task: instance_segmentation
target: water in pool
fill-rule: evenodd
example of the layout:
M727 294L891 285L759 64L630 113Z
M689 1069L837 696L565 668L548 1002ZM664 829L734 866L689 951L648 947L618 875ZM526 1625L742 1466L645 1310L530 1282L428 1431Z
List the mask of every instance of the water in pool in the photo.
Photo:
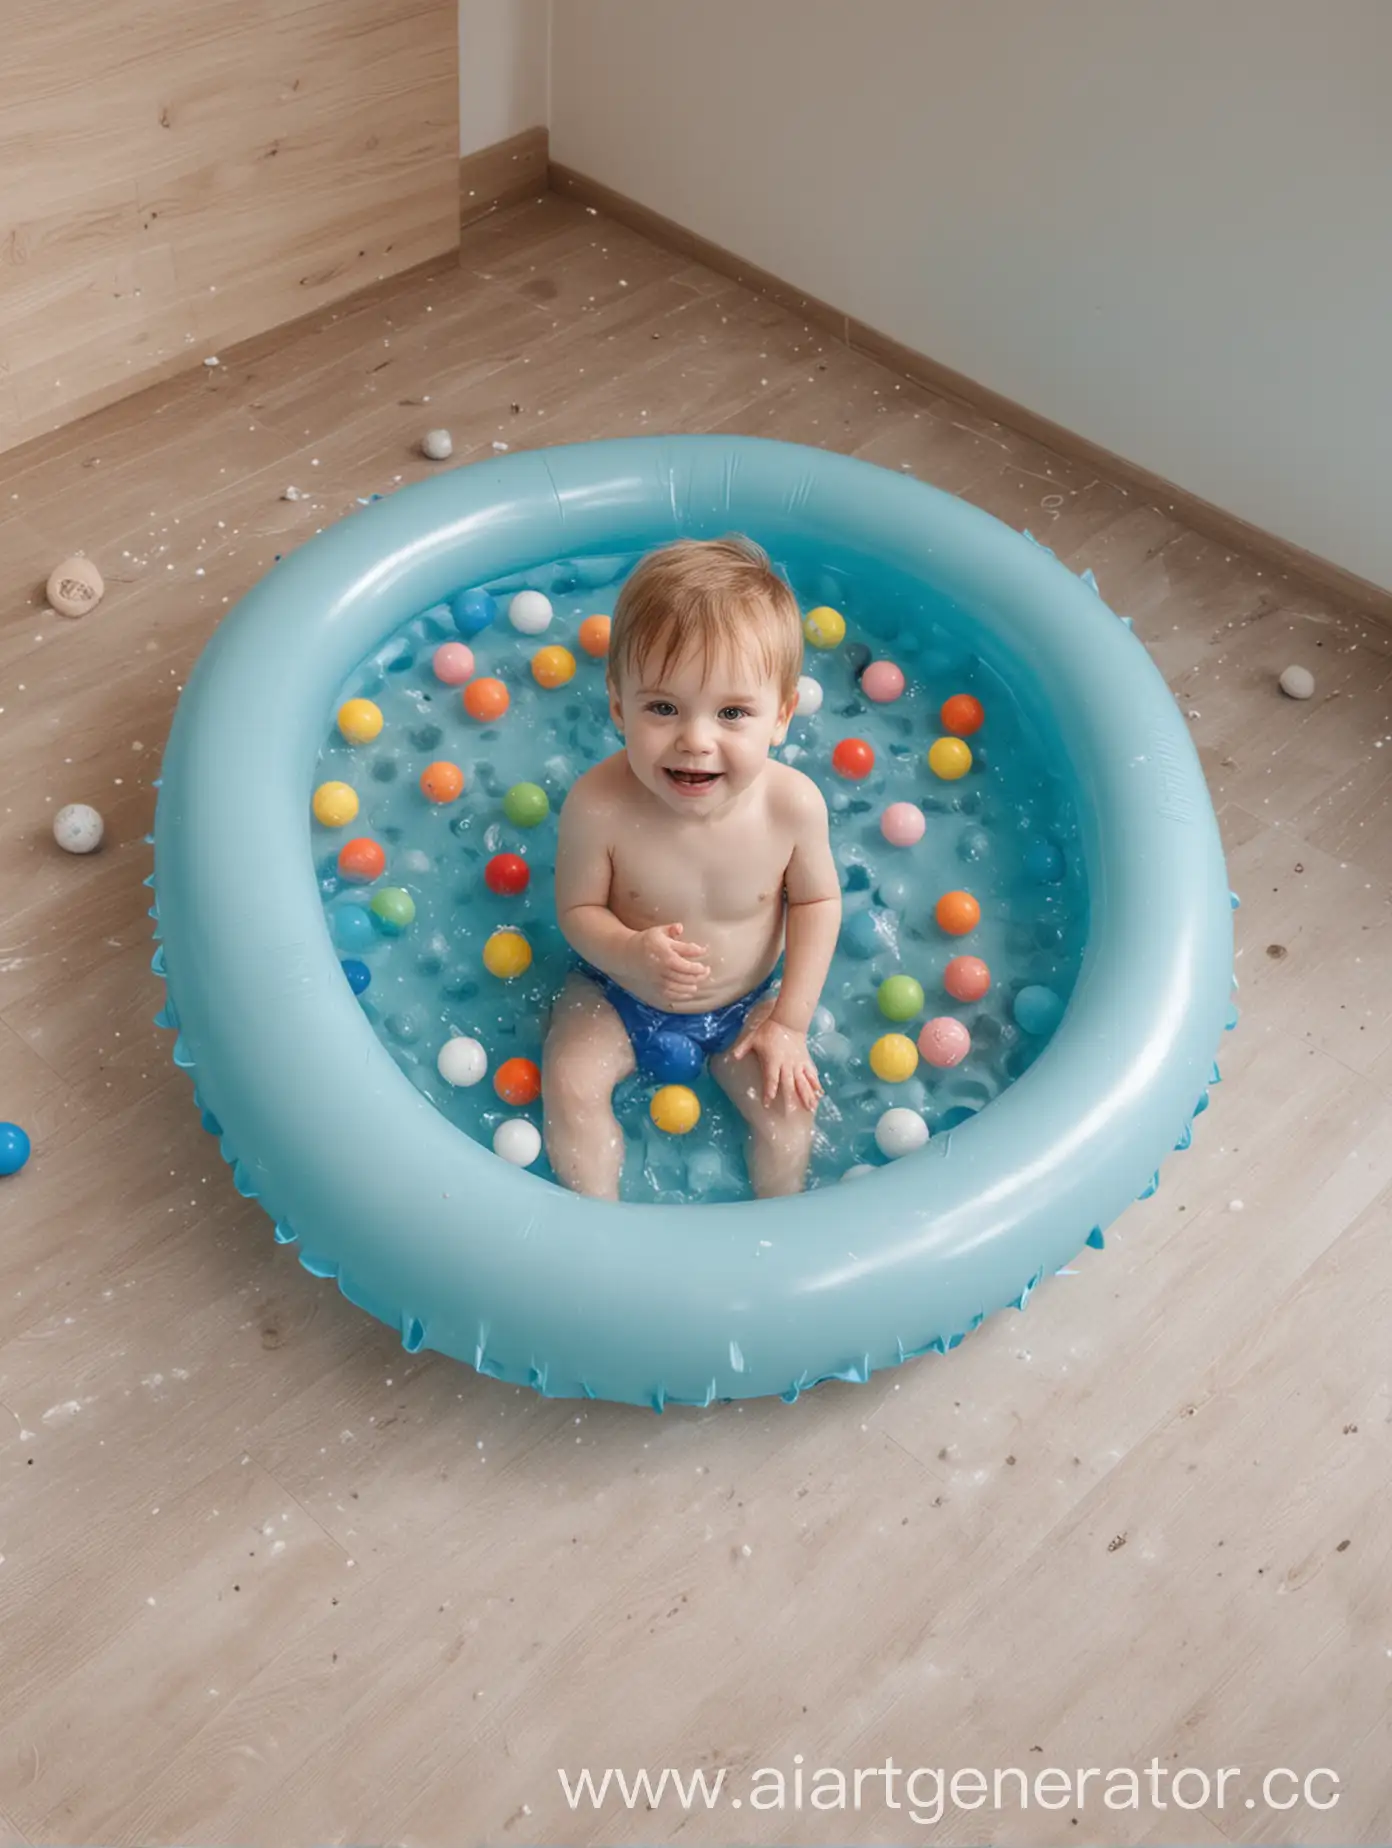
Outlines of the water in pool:
M853 1166L884 1161L874 1131L887 1108L908 1107L938 1135L985 1107L1038 1057L1071 993L1086 942L1087 906L1074 801L1047 723L973 645L970 625L935 610L925 586L858 582L856 572L784 565L805 612L828 604L846 615L845 637L829 648L807 647L804 670L822 689L819 711L799 710L779 755L815 779L827 798L844 905L842 933L809 1038L825 1090L807 1185L836 1183ZM333 724L314 781L349 786L359 805L350 821L312 828L327 924L366 1015L400 1069L456 1127L491 1148L496 1128L509 1117L541 1124L541 1103L506 1103L493 1082L507 1060L540 1061L546 1013L571 957L553 918L552 889L557 815L573 779L620 744L608 720L603 660L584 651L579 632L586 616L609 613L633 556L551 564L420 613L361 664L338 698L372 702L350 740ZM706 1073L694 1082L702 1118L685 1136L658 1131L648 1113L656 1085L636 1075L618 1088L614 1103L627 1140L623 1198L665 1202L749 1199L739 1117ZM951 1066L920 1059L909 1078L889 1083L871 1068L871 1047L891 1033L916 1043L931 1020L965 1027L970 1049ZM971 768L951 779L934 774L927 753L946 733L940 709L960 694L978 701L985 721L965 738ZM460 1036L482 1044L488 1075L472 1085L451 1085L436 1068L442 1045ZM482 952L495 931L516 930L531 948L531 966L510 980L488 972ZM510 599L523 589L543 592L554 612L545 629L523 634L509 619ZM470 717L462 696L482 679L502 681L510 703L498 719ZM869 663L891 661L904 674L904 691L888 701L869 698L859 678ZM939 900L965 891L981 910L974 928L954 936L939 924ZM462 641L475 656L470 681L452 686L436 676L436 650ZM832 753L848 737L873 747L874 770L856 781L837 774ZM575 675L562 685L538 685L532 657L558 645L575 657ZM922 816L922 836L906 847L887 841L881 818L896 803ZM925 1037L940 1059L960 1052L963 1033L940 1026ZM956 999L980 986L980 970L948 966L961 957L985 963L991 984L981 999ZM356 879L339 872L341 849L366 839L381 850L357 849ZM489 884L484 871L501 854L526 861L525 891L510 860ZM960 744L934 756L950 772L964 760ZM869 686L892 691L895 678L878 669ZM332 790L315 808L337 823ZM543 1150L531 1169L554 1180Z

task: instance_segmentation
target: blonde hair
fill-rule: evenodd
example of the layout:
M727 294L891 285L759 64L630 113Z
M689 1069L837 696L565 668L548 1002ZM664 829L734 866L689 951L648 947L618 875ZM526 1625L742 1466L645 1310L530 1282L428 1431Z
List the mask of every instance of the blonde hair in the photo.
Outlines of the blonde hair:
M643 558L622 587L613 614L607 678L616 689L623 672L643 671L651 658L658 658L658 677L690 650L696 651L708 676L719 658L754 660L777 685L784 701L794 696L802 664L803 638L798 604L788 584L772 567L763 549L741 534L710 541L683 540L660 549Z

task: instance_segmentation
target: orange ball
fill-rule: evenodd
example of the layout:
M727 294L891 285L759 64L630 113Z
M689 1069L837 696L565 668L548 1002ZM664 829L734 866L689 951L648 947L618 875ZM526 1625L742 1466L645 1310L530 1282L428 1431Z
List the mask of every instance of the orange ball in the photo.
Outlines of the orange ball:
M943 704L940 711L940 720L945 731L959 737L968 737L980 730L985 720L984 708L974 696L967 694L958 694L948 698Z
M497 1069L494 1076L495 1089L500 1098L509 1105L520 1107L533 1103L541 1093L541 1073L533 1061L520 1057L512 1057L503 1062Z
M942 894L935 908L935 918L940 928L950 935L959 936L967 934L975 928L980 920L980 907L975 898L968 892L958 890Z
M376 841L366 837L361 837L348 841L340 850L337 861L339 875L347 880L364 883L377 879L385 871L386 857L383 849Z
M459 767L452 762L441 760L432 763L421 773L420 788L427 799L434 803L443 804L456 800L464 790L465 778Z
M581 647L590 657L601 658L607 654L610 642L611 617L601 614L594 614L584 619L579 626L578 638Z
M532 657L531 668L534 679L543 688L553 690L565 685L572 679L576 671L576 661L570 651L562 646L553 644L542 648Z
M471 718L480 721L496 720L507 712L510 702L510 697L507 688L501 680L493 677L482 677L471 681L464 690L462 697L464 709Z

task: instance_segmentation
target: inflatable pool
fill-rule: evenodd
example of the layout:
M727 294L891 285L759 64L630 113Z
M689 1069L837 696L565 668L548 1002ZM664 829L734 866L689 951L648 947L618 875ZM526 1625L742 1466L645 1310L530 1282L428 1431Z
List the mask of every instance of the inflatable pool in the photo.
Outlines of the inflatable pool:
M1164 682L1122 620L1047 551L951 496L845 457L752 439L688 437L602 442L481 462L403 491L340 523L279 564L226 619L189 678L165 754L154 838L158 971L168 983L163 1023L242 1193L261 1202L304 1266L421 1347L546 1393L662 1405L798 1392L954 1346L996 1308L1018 1304L1153 1184L1164 1154L1187 1143L1231 1009L1232 915L1216 825L1190 738ZM828 786L827 745L865 726L857 674L873 648L810 664L824 690L822 721L791 728L786 755L829 787L848 915L813 1052L842 1070L807 1193L777 1202L742 1199L714 1141L676 1166L653 1130L621 1205L579 1198L487 1146L508 1111L489 1085L456 1093L435 1070L438 1038L488 1018L491 1065L536 1048L564 946L549 915L545 837L567 782L597 750L602 667L582 662L563 692L537 693L526 668L537 647L490 614L524 587L553 597L560 646L643 552L681 535L711 537L745 531L771 551L805 604L832 603L923 695L887 720L876 783ZM956 859L1013 974L1014 1014L981 1010L972 1062L887 1088L863 1069L875 989L892 970L939 979L945 956L978 943L941 941L923 892L948 883L931 850ZM397 882L369 905L343 886L332 814L311 818L311 795L348 763L333 717L348 697L377 701L402 744L356 762ZM938 782L924 764L939 695L968 689L1003 719L977 743L973 782ZM432 649L459 630L515 698L512 713L466 712L422 671ZM925 816L919 880L866 849L884 802L909 799ZM906 1106L934 1131L923 1147L858 1176L884 1106ZM536 948L534 967L502 1008L480 952L499 930ZM483 881L484 864L519 846L534 861L526 892ZM452 784L419 798L416 768L458 758L469 795ZM1043 1025L1026 1014L1041 993L1058 1003ZM348 956L350 925L378 949Z

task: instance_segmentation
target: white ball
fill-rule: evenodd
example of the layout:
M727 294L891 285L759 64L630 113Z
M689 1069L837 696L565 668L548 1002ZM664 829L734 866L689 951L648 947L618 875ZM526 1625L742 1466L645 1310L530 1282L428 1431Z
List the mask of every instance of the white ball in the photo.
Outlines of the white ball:
M493 1151L503 1160L519 1167L529 1167L540 1154L542 1145L540 1131L526 1118L511 1118L500 1123L493 1137Z
M421 451L429 460L446 460L452 455L453 447L451 435L447 430L441 428L428 431L422 438L420 444Z
M842 1182L851 1180L875 1172L874 1164L858 1163L847 1169L840 1178Z
M1313 674L1306 668L1296 665L1290 665L1282 672L1279 678L1280 690L1289 697L1298 700L1309 699L1314 694L1315 684Z
M875 1131L875 1140L882 1153L890 1159L898 1158L925 1145L929 1139L928 1125L917 1112L904 1107L897 1106L886 1110L878 1120Z
M523 634L536 635L545 631L552 621L553 609L550 600L542 593L532 590L525 590L512 597L508 611L509 619L514 628Z
M437 1058L437 1068L441 1077L454 1087L470 1087L481 1081L487 1072L487 1055L481 1043L471 1037L454 1037L442 1047Z
M104 820L97 810L85 804L69 804L58 811L53 824L53 834L58 846L66 852L76 854L90 853L100 846L104 833Z
M824 691L821 683L811 676L803 675L797 680L797 694L796 713L805 716L812 716L819 712L823 703Z

